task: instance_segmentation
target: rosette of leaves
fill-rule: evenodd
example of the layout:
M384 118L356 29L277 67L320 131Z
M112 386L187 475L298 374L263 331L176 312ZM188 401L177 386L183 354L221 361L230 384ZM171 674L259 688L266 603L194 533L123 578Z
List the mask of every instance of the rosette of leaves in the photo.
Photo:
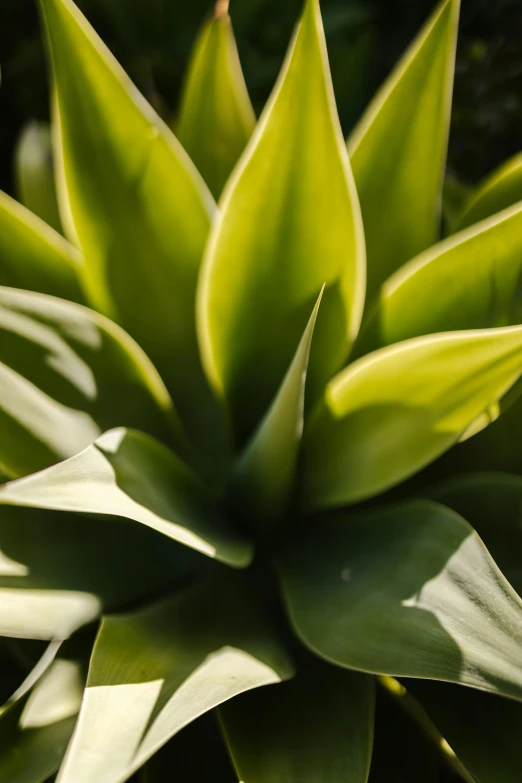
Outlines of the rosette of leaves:
M193 53L174 136L135 89L71 0L41 0L54 86L54 160L62 236L5 194L0 199L0 462L5 479L0 489L0 625L4 708L0 716L0 779L18 783L115 783L180 779L292 783L456 780L515 783L521 774L518 729L522 716L522 553L520 431L522 206L508 199L502 171L462 205L462 230L440 241L440 204L449 124L458 0L443 1L367 110L346 146L336 113L318 1L307 0L276 86L257 124L251 109L224 1L203 27ZM22 149L18 162L28 204L34 179L40 198L47 179L28 169Z

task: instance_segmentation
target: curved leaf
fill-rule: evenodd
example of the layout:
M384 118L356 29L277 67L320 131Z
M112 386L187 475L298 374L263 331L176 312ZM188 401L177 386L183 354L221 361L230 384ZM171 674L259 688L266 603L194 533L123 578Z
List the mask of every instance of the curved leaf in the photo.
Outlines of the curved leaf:
M303 430L306 376L315 325L322 295L322 291L282 384L271 406L237 464L231 491L233 505L241 508L241 513L249 522L263 526L270 525L283 514L287 507L292 493Z
M383 86L350 137L348 146L363 215L368 257L368 294L373 297L382 282L403 263L431 245L436 240L439 230L441 198L449 129L453 76L460 0L445 0L439 6Z
M109 783L122 783L171 737L196 718L226 700L249 689L277 682L293 675L292 664L241 579L227 574L205 582L137 613L110 617L104 620L95 646L77 728L58 779L59 783L92 783L94 779Z
M453 446L474 421L504 395L517 380L522 370L522 327L457 332L418 338L382 349L359 360L338 375L328 386L325 399L310 423L304 439L301 478L302 497L307 506L317 508L357 502L378 494L408 478Z
M278 687L255 691L228 702L219 709L226 737L239 780L251 783L300 783L305 780L309 783L323 783L328 780L346 783L367 783L373 743L374 687L372 678L321 665L315 665L309 672L300 671L295 679Z
M88 445L104 430L117 425L136 426L170 442L182 452L185 447L185 437L168 393L152 364L130 337L109 320L86 308L44 295L0 288L0 423L3 431L0 446L0 465L12 476L24 475L76 454Z
M110 518L88 518L77 515L2 505L0 509L0 634L4 636L39 639L64 639L83 625L96 619L102 611L120 610L155 595L156 591L169 588L203 565L196 554L172 541L166 541L154 531L126 520Z
M255 117L244 80L230 19L227 13L218 10L212 19L205 23L200 32L192 53L182 95L179 118L177 127L179 140L199 170L216 199L220 196L223 187L247 143L255 126Z
M104 434L80 454L36 474L0 486L0 504L93 514L112 515L131 519L147 526L197 551L236 567L245 567L250 563L253 553L251 544L229 533L214 509L212 499L203 483L167 448L149 436L139 432L118 428Z
M494 214L522 200L522 153L505 163L490 175L471 197L457 219L454 230L461 230Z
M127 329L144 348L162 374L185 421L208 441L208 431L198 418L209 410L209 391L200 365L195 332L194 298L199 267L214 207L212 198L175 137L142 98L71 0L41 0L52 56L65 181L76 234L85 257L87 293L94 306Z
M83 263L78 253L68 242L41 219L6 194L0 191L0 284L45 293L80 302L84 300L80 281Z
M369 322L361 336L356 350L359 354L413 337L437 332L514 325L522 322L522 258L520 252L522 241L522 205L518 205L438 244L404 266L382 286L378 302Z
M280 570L286 602L292 625L302 641L318 655L341 666L380 674L450 681L522 700L522 602L498 569L479 538L464 519L449 509L426 500L358 515L341 514L335 521L322 520L321 530L310 539L280 557Z
M52 162L52 154L51 133L48 124L32 121L24 129L18 141L15 157L17 188L19 199L26 207L57 231L61 232L61 223L58 210L56 190Z
M248 436L269 406L285 374L321 288L326 283L309 369L312 396L342 365L359 326L364 296L364 244L359 206L336 111L326 53L318 0L309 0L277 84L251 140L223 195L221 217L216 221L207 248L198 295L198 325L203 361L214 387L230 402L240 440Z

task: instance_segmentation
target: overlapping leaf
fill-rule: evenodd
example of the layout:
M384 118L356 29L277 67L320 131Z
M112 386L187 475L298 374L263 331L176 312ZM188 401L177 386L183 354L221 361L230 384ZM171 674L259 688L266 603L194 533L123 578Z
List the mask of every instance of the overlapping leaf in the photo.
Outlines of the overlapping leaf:
M8 483L0 488L0 504L93 514L111 515L131 519L157 531L197 551L236 567L245 567L250 563L253 553L249 542L229 532L213 508L213 499L203 483L174 453L153 438L141 432L119 428L104 434L85 450L73 457L36 474Z
M358 515L343 514L336 521L317 518L318 533L311 540L290 549L280 557L280 570L286 603L292 625L303 642L317 654L331 662L354 669L382 674L450 681L522 700L522 602L500 572L479 538L467 522L450 509L425 501L415 502Z
M285 374L323 283L326 285L308 372L313 396L344 361L359 327L364 295L364 245L358 200L336 113L326 53L318 0L309 0L277 84L252 139L223 195L221 216L215 224L207 249L198 297L198 326L204 363L213 384L231 405L240 439L251 432L269 406Z
M218 8L213 18L205 23L194 46L181 100L179 119L177 126L179 140L204 178L215 198L219 198L224 185L247 143L255 126L255 117L245 84L229 15Z
M59 215L53 169L51 135L48 125L38 122L31 122L24 129L18 142L16 153L16 175L18 196L20 201L30 210L57 231L61 231L61 223Z
M43 295L0 288L0 419L2 430L0 445L0 465L12 476L24 475L76 454L88 445L104 430L119 425L136 426L170 442L181 451L188 447L168 393L152 364L129 336L109 320L86 308Z
M522 155L517 155L491 174L470 198L456 220L453 230L461 230L494 214L522 200Z
M445 0L440 5L368 108L349 140L348 146L363 215L368 257L368 295L373 296L382 282L401 265L433 243L439 232L441 194L447 147L459 8L460 0Z
M125 327L136 338L160 370L183 417L205 443L209 431L198 418L207 416L210 406L209 393L199 361L195 331L194 299L199 266L214 207L212 198L181 146L148 104L141 97L71 0L40 0L49 37L56 90L61 149L68 200L77 236L85 258L87 291L92 305Z
M205 582L137 613L111 617L104 620L95 647L77 728L58 779L59 783L92 783L93 778L105 783L122 783L171 737L196 718L228 699L247 690L292 677L292 665L274 633L239 575L227 575Z
M367 783L373 740L374 692L372 679L360 674L350 673L318 664L313 666L309 672L300 670L296 679L275 688L254 691L224 705L220 709L222 723L239 780L251 783L299 783L305 779L308 783L323 783L327 780L349 783Z
M378 494L404 480L431 462L454 444L477 418L509 390L522 372L522 326L450 333L418 338L382 349L356 362L337 376L328 386L324 402L311 421L305 435L301 479L303 499L306 507L317 508L357 502Z

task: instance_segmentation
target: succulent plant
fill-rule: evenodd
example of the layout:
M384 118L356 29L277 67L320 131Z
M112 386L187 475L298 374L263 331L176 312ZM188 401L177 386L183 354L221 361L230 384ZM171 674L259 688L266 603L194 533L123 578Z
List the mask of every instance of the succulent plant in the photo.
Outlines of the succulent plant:
M244 82L225 1L219 2L194 48L176 128L180 141L144 101L71 0L40 0L53 76L53 140L56 188L64 237L4 193L0 199L0 467L0 650L3 708L0 714L0 780L15 783L104 783L186 779L267 783L470 781L512 783L520 780L519 728L522 718L522 553L520 452L522 347L522 208L502 171L466 200L449 222L460 231L441 240L441 206L459 6L458 0L443 1L383 87L345 145L336 112L318 0L307 0L277 84L257 124ZM54 204L54 182L33 169L41 158L21 147L18 162L26 204ZM33 132L30 143L48 145L48 139Z

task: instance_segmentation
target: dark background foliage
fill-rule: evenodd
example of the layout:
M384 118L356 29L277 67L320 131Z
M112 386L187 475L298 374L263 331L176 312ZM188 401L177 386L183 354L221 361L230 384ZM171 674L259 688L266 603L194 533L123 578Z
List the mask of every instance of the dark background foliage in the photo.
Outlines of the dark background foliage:
M463 0L449 161L450 170L465 181L475 182L496 165L522 148L522 0ZM175 110L184 68L196 30L213 3L208 0L79 0L79 4L147 98L169 119ZM375 90L434 6L434 0L321 0L339 111L345 130L349 130ZM29 119L44 119L48 113L46 72L35 0L0 0L0 59L2 67L2 85L0 92L0 187L12 192L12 150L19 131ZM279 68L303 0L231 0L231 12L247 82L257 112L263 106Z

